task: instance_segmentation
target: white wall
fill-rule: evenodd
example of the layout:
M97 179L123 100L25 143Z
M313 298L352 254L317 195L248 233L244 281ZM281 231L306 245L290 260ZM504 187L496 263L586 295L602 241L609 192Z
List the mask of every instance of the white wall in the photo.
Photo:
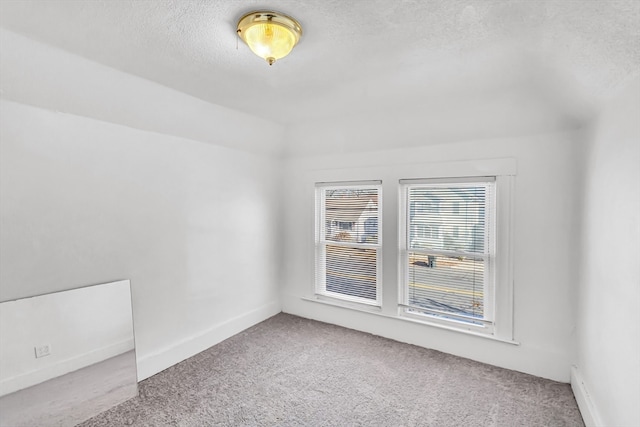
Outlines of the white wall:
M131 279L139 378L147 377L226 338L280 311L278 288L278 161L275 156L283 134L282 126L209 104L166 88L2 31L2 98L0 102L0 214L0 300L8 300L126 278ZM262 154L228 148L236 145Z
M286 195L284 258L283 262L284 282L282 290L283 311L352 328L552 379L568 382L574 344L576 283L575 254L577 240L578 194L580 163L575 156L583 142L581 133L562 134L463 142L438 145L425 136L425 142L433 145L416 148L293 157L288 159L285 171ZM514 336L519 346L379 315L355 311L303 299L313 293L313 183L306 178L322 170L323 177L340 179L344 174L342 169L360 168L367 170L382 166L402 170L403 164L469 161L495 158L514 158L517 163L513 212ZM395 310L394 289L396 282L397 213L389 210L385 214L383 227L390 227L392 231L382 231L387 236L383 264L383 313L390 314ZM343 121L311 125L308 139L300 142L303 148L311 143L310 153L332 150L316 146L316 141L328 140L350 126L348 118ZM373 147L394 145L386 133L381 135L367 134ZM299 126L292 135L305 139L304 126ZM402 127L396 127L396 139L403 139ZM392 189L397 183L382 183Z
M620 90L608 103L594 126L585 171L583 236L578 314L577 362L572 384L587 425L618 426L640 425L640 286L640 79L636 79Z

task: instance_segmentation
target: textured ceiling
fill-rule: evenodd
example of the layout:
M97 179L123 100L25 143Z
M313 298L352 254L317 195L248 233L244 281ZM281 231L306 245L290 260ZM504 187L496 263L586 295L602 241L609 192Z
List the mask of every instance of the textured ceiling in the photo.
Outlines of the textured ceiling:
M0 5L0 25L12 31L220 105L226 106L284 123L370 111L383 111L426 103L435 106L443 99L455 98L480 100L511 91L535 94L552 104L575 110L578 117L617 84L640 70L640 1L559 0L555 1L357 0L240 1L234 0L111 1L1 0ZM235 37L235 23L245 12L265 8L282 11L299 19L305 34L291 55L270 68Z

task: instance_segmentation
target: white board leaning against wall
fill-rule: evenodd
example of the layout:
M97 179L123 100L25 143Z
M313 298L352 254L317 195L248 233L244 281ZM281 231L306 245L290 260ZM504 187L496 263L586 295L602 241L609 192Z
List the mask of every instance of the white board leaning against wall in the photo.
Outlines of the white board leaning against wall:
M137 380L130 284L129 279L0 303L0 426L20 426L75 425L111 407L137 395Z

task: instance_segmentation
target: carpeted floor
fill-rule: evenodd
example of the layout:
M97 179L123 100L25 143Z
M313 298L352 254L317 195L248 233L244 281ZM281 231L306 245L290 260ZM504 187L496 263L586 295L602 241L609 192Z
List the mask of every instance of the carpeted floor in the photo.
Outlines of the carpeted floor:
M286 314L279 314L211 348L140 383L140 395L82 424L86 427L134 425L139 426L415 426L584 426L569 384L555 382L363 333Z

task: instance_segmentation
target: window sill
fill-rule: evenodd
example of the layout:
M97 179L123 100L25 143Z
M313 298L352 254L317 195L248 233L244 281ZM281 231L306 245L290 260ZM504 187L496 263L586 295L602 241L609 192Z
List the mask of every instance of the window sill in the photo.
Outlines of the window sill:
M388 318L441 329L473 336L500 342L512 345L519 346L520 342L510 339L498 337L494 335L480 333L474 331L466 330L442 324L400 315L391 315L382 313L382 308L378 306L371 306L364 304L355 303L337 300L321 296L301 297L301 299L305 301L322 304L345 309L366 313Z

